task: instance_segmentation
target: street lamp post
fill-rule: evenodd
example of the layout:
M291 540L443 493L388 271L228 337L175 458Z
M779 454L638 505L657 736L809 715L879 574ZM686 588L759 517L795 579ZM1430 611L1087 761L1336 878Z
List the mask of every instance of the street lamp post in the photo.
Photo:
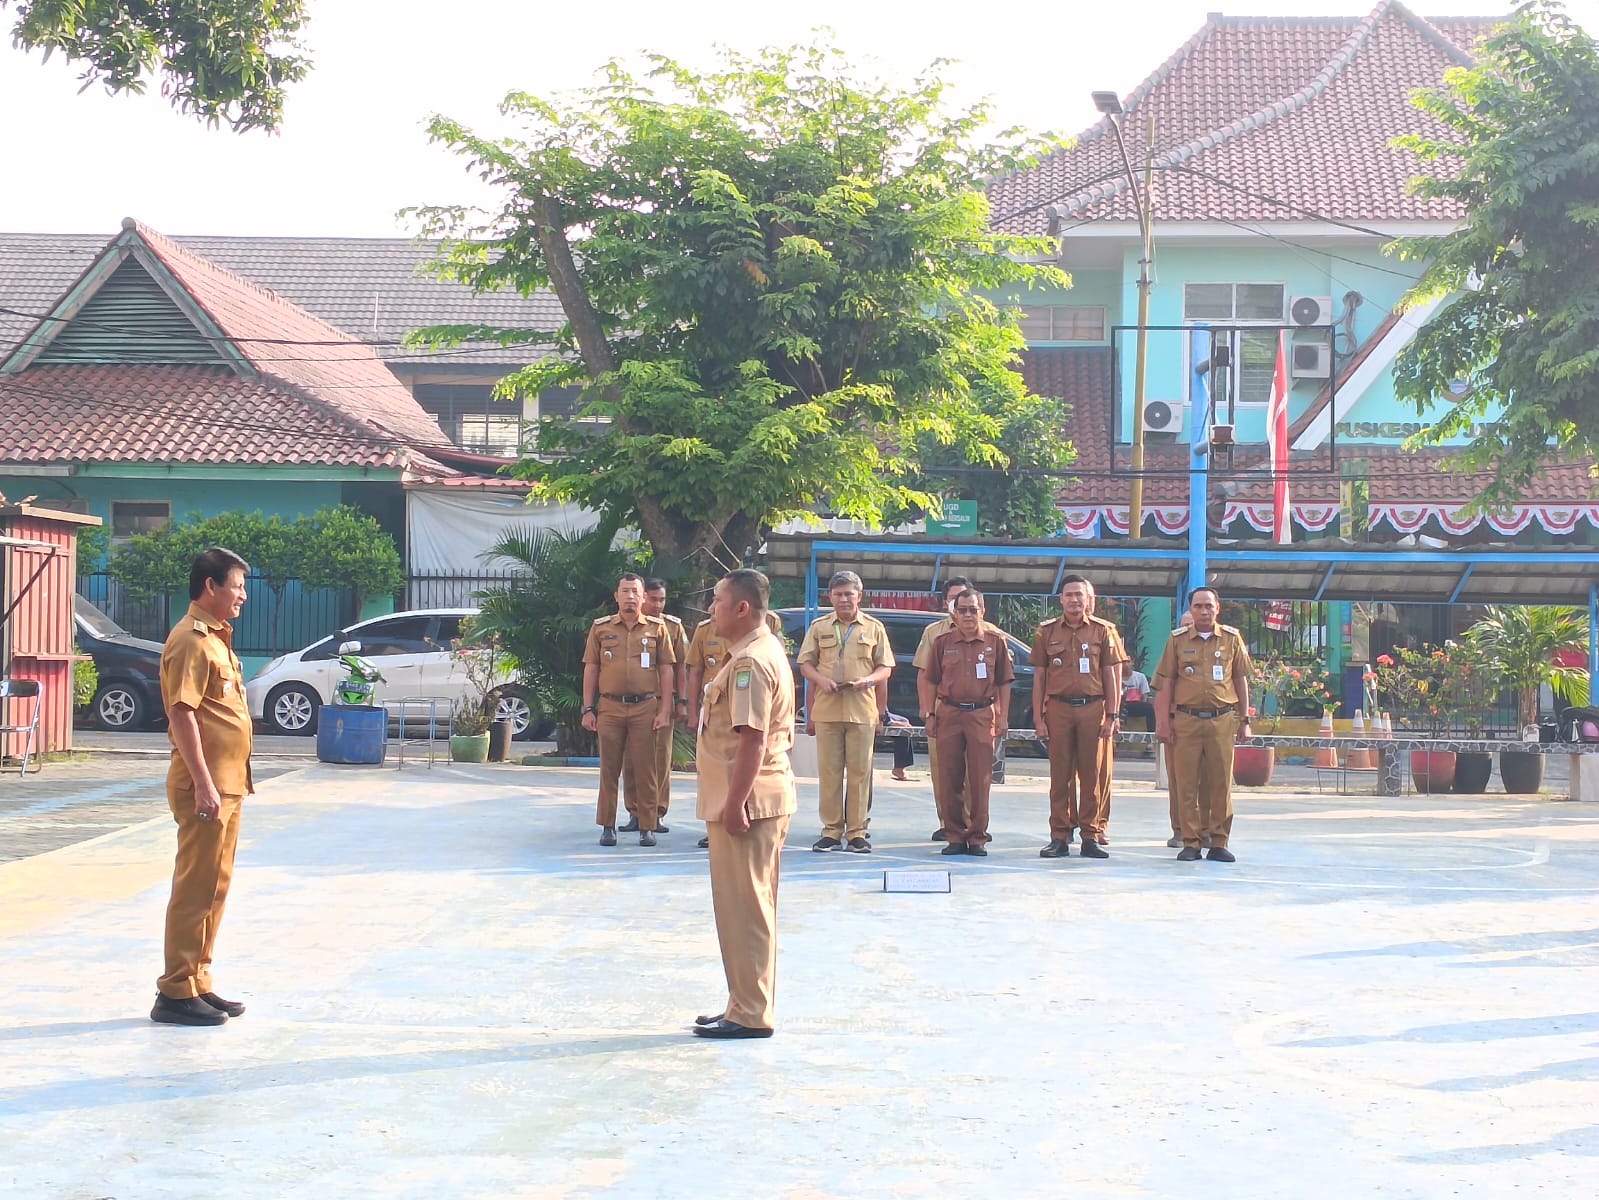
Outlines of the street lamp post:
M1132 465L1128 529L1129 538L1140 537L1142 529L1145 426L1144 413L1148 344L1148 332L1153 254L1151 189L1155 126L1153 113L1148 120L1144 182L1141 190L1134 172L1121 127L1124 110L1118 95L1111 91L1096 91L1091 94L1096 107L1109 120L1137 210L1141 239L1138 310L1135 354Z

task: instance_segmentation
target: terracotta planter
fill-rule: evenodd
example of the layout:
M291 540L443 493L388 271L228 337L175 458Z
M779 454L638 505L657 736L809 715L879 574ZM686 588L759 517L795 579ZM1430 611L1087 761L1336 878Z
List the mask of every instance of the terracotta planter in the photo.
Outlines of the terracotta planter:
M1454 781L1456 769L1456 753L1449 752L1412 750L1410 754L1410 768L1413 781L1418 792L1429 793L1438 793L1450 791Z
M1541 787L1544 770L1544 755L1520 752L1501 752L1499 766L1501 779L1506 792L1512 794L1536 794Z
M1491 753L1457 753L1454 779L1452 789L1456 794L1481 794L1487 791L1493 768L1493 757Z
M449 739L451 756L452 761L470 763L487 763L489 748L489 732L476 735L451 735Z
M1236 746L1234 750L1233 778L1237 786L1259 787L1267 785L1271 780L1275 763L1275 747Z

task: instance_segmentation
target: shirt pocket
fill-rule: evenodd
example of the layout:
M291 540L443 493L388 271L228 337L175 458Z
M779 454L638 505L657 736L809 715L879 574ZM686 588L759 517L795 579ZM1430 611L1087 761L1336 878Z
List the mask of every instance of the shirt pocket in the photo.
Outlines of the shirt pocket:
M205 690L205 694L208 699L225 702L230 701L236 689L234 673L229 669L211 661L208 665L208 676Z

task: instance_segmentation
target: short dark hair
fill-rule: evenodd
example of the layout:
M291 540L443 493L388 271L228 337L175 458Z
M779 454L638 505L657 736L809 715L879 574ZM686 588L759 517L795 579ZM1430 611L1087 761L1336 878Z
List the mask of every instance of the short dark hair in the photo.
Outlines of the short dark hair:
M1080 574L1073 573L1063 576L1061 581L1060 588L1062 591L1068 584L1082 584L1089 587L1089 582L1087 578Z
M970 579L962 575L956 575L945 580L939 593L947 598L948 593L951 587L972 588L972 583Z
M978 603L980 607L985 607L984 597L982 593L974 588L968 586L956 596L955 601L956 605L969 598L974 600Z
M644 581L642 576L635 572L628 571L621 574L618 580L618 587L623 583L637 581L642 585Z
M214 582L219 588L225 585L229 574L236 568L248 577L250 565L239 555L225 548L214 546L203 551L194 558L191 568L189 590L190 600L197 600L205 594L205 584L207 580Z
M737 599L748 602L755 612L765 612L769 606L770 586L768 578L759 571L751 569L737 569L727 574L724 578L728 585L729 592Z
M1208 585L1201 585L1190 590L1188 594L1188 602L1191 604L1195 596L1201 592L1210 592L1216 599L1219 605L1220 598L1217 589Z
M666 591L668 587L667 581L663 578L657 577L648 577L644 579L644 591L649 592L658 590Z

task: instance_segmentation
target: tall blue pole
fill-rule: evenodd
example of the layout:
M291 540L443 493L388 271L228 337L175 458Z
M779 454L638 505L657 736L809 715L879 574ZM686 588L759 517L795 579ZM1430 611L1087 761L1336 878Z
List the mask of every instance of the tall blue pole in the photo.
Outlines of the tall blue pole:
M1599 706L1599 582L1590 583L1589 596L1590 611L1589 650L1589 665L1590 687L1589 701L1591 705Z
M1207 583L1207 552L1208 532L1206 518L1208 494L1209 429L1211 350L1209 326L1194 325L1191 335L1190 442L1189 485L1188 556L1187 583L1178 612L1185 608L1187 596Z

